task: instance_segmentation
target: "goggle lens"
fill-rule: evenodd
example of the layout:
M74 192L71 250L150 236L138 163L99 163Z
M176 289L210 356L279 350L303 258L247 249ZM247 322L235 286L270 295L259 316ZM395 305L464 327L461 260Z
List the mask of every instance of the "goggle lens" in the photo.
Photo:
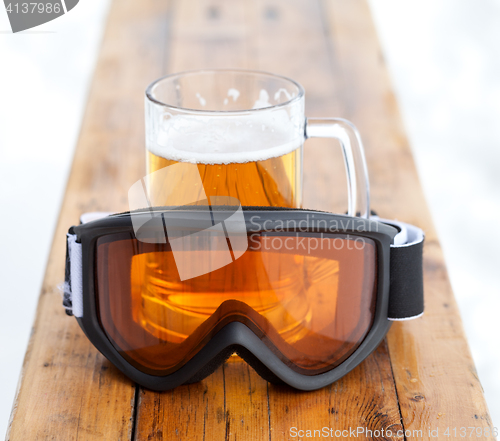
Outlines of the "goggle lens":
M377 279L377 255L375 242L370 239L337 234L303 233L288 232L284 233L253 233L248 236L249 249L236 258L233 251L228 258L223 247L200 245L199 241L185 244L185 251L176 249L175 256L169 244L143 243L127 232L100 237L97 242L96 269L97 304L100 323L111 343L136 369L154 375L166 375L176 371L194 356L210 338L231 321L243 322L287 365L300 374L315 375L330 370L349 357L360 345L372 326L375 311ZM193 268L209 268L209 272L184 280L179 275L178 265L189 265ZM221 266L226 258L230 263Z

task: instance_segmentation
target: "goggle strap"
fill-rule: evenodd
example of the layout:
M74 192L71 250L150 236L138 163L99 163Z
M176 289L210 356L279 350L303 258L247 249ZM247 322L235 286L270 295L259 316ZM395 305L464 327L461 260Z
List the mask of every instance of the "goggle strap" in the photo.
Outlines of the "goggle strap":
M68 315L73 315L76 317L83 317L83 284L82 252L81 245L76 242L77 236L74 234L67 233L66 264L65 281L61 288L63 299L63 305ZM111 212L88 212L82 214L80 218L80 224L82 224L114 214Z
M83 282L82 251L82 244L76 242L77 238L76 234L71 234L67 233L67 240L66 267L66 275L63 290L63 306L65 307L67 315L73 315L76 317L83 317Z
M382 219L377 219L381 222L397 227L401 231L394 237L394 244L391 245L390 262L390 292L388 314L389 320L396 321L408 320L420 317L424 311L423 268L423 246L425 235L421 229L412 225L397 221Z

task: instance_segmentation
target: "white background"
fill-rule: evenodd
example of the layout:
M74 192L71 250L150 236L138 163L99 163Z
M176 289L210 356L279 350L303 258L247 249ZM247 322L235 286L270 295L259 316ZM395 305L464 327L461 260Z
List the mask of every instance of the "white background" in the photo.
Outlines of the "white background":
M369 0L403 114L422 182L444 250L453 286L473 355L495 425L500 425L500 322L497 317L500 306L500 231L500 183L500 0L449 0L433 1ZM6 13L0 5L0 276L0 439L5 432L30 331L51 241L70 165L108 7L108 0L86 0L61 18L20 34L11 34Z

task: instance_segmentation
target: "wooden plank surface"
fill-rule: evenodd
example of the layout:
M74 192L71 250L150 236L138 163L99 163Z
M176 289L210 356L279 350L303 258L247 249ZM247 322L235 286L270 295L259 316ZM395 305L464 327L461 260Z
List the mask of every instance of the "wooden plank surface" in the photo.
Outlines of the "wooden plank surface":
M425 315L419 320L395 323L388 335L388 345L404 428L409 431L406 440L432 439L428 431L438 429L439 439L448 439L444 434L448 428L475 427L485 428L493 426L485 402L481 385L465 338L460 316L451 288L438 238L421 188L378 41L373 37L375 31L367 4L359 1L350 2L326 0L326 14L338 62L342 68L344 81L342 89L346 91L344 115L355 123L363 134L372 188L372 204L382 217L400 219L421 226L426 234L424 257ZM423 436L412 432L424 428Z
M8 436L9 440L133 440L282 440L293 439L292 427L305 430L355 428L409 430L405 437L394 436L390 439L435 439L427 431L466 426L489 427L491 423L448 280L440 247L422 192L366 1L362 0L142 0L115 0L110 12L71 173L50 257ZM87 210L126 210L128 187L144 174L143 91L156 78L169 72L206 67L232 67L260 69L290 76L303 84L306 90L306 109L308 116L343 116L355 122L364 139L371 181L373 207L384 217L397 218L423 226L427 236L425 259L426 316L414 322L397 323L379 349L347 376L321 391L302 393L267 384L244 363L229 361L204 381L159 394L136 387L92 348L74 320L64 314L56 287L63 277L65 231ZM305 207L343 211L346 203L343 164L338 147L322 140L310 140L305 148ZM422 428L422 436L411 432Z

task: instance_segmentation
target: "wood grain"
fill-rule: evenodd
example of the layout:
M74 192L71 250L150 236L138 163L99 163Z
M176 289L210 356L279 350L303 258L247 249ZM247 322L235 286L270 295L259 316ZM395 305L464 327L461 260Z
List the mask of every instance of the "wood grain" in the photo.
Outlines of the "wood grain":
M112 4L97 64L71 172L51 251L28 350L25 358L19 390L12 415L12 420L7 440L128 440L132 435L136 387L95 350L83 334L74 318L66 316L61 306L61 297L57 288L64 276L65 235L69 226L76 224L81 213L90 210L126 210L126 192L132 182L142 176L144 168L143 92L145 85L161 74L165 45L156 43L165 39L168 3L153 0L141 2L142 8L133 1L121 0Z
M447 428L476 427L484 429L492 425L481 387L464 334L460 317L447 274L443 256L418 177L378 40L373 38L375 31L367 4L361 1L323 0L324 8L330 31L331 43L342 71L342 88L345 92L344 115L355 123L363 134L371 180L373 206L382 217L401 219L422 227L426 235L424 258L425 308L424 318L412 321L395 323L388 335L388 345L404 428L409 431L406 440L435 439L428 430L438 431L440 439L446 439L445 432ZM413 430L423 430L422 436Z
M366 0L142 0L115 0L110 12L68 185L57 228L7 439L12 440L281 440L298 439L291 430L343 430L360 427L373 431L390 429L394 435L387 439L431 439L427 429L468 426L486 427L491 425L483 394L472 362L446 272L443 258L422 191ZM300 393L287 388L269 385L244 363L233 357L204 381L161 393L137 388L98 353L86 339L73 318L65 316L56 287L63 277L65 231L85 210L125 210L128 187L144 174L143 91L152 80L169 72L208 67L234 67L266 70L292 77L302 83L306 90L306 111L309 116L343 116L355 122L363 136L371 179L373 206L385 217L399 218L423 227L427 235L425 262L426 313L424 319L393 325L387 340L355 370L331 386L315 392ZM345 178L341 153L336 145L324 140L310 140L305 151L305 207L341 211L346 208ZM397 429L423 429L423 436L397 436ZM376 435L364 433L356 439L374 439Z

